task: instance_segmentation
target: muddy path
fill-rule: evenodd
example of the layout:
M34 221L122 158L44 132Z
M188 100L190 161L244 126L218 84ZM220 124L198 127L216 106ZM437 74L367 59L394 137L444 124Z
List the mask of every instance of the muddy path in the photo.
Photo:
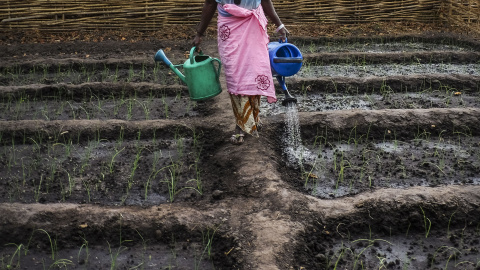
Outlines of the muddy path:
M100 269L226 269L475 269L479 267L480 156L478 43L449 37L405 37L400 38L360 39L325 39L291 38L290 42L299 45L305 57L302 72L286 80L289 88L296 95L301 144L292 150L286 138L286 122L290 112L279 104L263 104L261 118L264 124L259 138L247 137L243 146L232 145L227 141L234 128L229 98L225 89L218 97L202 102L191 101L186 88L166 67L153 61L154 52L163 47L174 64L183 62L190 45L184 41L73 43L0 45L0 175L1 269L23 268ZM215 40L207 40L203 50L216 57ZM433 69L429 64L452 64L454 68ZM387 66L390 74L380 74Z

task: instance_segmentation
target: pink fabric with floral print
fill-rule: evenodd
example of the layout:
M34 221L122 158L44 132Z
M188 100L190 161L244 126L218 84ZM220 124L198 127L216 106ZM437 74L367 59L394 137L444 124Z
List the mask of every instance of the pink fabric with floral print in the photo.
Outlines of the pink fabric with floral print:
M257 9L251 10L245 9L232 4L226 4L218 7L223 9L233 16L226 17L219 15L217 24L218 30L218 45L220 57L224 68L226 79L228 92L237 95L261 95L266 96L269 103L276 102L276 98L267 45L269 41L266 27L268 22L261 5Z

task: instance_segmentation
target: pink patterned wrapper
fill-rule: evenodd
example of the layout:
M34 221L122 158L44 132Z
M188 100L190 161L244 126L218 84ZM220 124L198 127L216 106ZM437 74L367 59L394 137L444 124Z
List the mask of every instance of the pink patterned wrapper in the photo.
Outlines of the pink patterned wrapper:
M226 4L222 6L220 4L217 8L222 9L232 15L227 17L219 15L217 24L218 30L218 47L220 56L225 73L228 92L237 95L245 95L249 96L258 95L266 96L269 103L276 102L276 97L267 44L269 40L266 27L268 22L261 5L257 9L251 10L245 9L233 4Z

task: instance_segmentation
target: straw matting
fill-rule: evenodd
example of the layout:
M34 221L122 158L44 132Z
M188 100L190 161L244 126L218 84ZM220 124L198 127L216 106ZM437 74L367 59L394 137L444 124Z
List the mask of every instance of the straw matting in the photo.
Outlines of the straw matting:
M204 0L191 0L187 1L173 0L26 0L0 0L0 30L33 30L56 32L87 30L117 30L126 29L144 31L153 31L169 25L196 25L200 20L201 13ZM430 22L444 21L450 24L465 27L479 28L479 6L480 0L393 0L389 1L369 0L322 0L318 1L308 0L285 0L283 1L273 1L277 12L285 24L300 25L304 23L343 24L358 24L375 21L397 21Z

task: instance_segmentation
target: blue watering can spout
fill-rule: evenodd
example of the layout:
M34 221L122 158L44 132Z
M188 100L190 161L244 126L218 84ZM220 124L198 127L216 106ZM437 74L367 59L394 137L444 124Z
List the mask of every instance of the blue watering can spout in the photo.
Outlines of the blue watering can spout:
M286 86L285 81L285 76L283 76L277 75L276 77L279 83L280 84L285 95L285 97L283 101L282 100L282 105L286 106L290 103L294 103L295 104L297 103L297 99L290 94Z
M154 57L154 60L157 62L162 62L170 68L184 83L186 83L186 79L185 75L180 72L176 67L182 65L173 65L169 59L167 57L162 49L158 50Z

